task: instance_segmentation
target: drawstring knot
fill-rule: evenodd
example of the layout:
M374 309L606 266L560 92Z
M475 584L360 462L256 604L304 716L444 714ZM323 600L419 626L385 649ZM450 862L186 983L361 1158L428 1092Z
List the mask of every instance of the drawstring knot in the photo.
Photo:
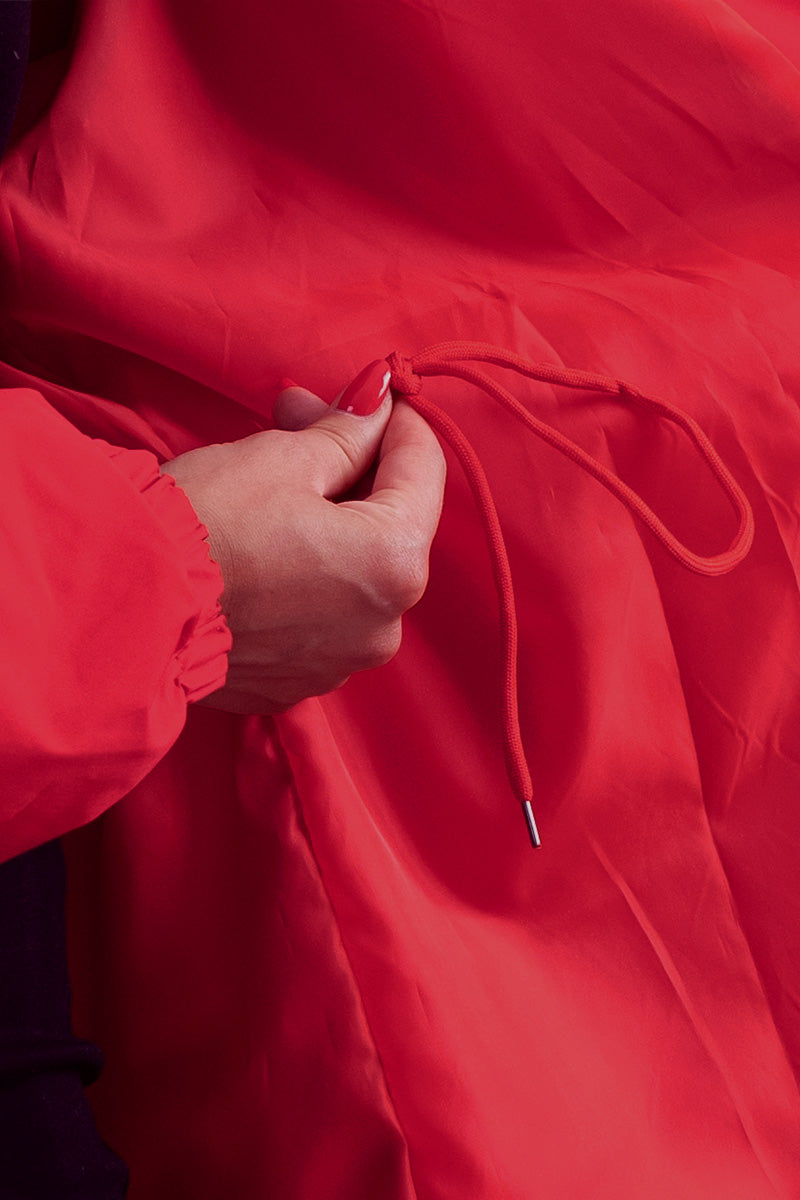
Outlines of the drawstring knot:
M521 804L532 844L538 848L540 841L532 807L532 782L520 730L517 676L517 620L511 573L505 542L489 484L475 450L453 419L421 395L422 377L448 375L474 384L502 405L535 434L593 476L643 522L679 564L701 575L718 576L735 568L749 552L754 536L753 513L747 498L700 426L685 412L614 378L527 360L515 354L484 343L448 342L430 347L409 359L395 351L387 357L393 391L410 403L452 449L460 463L475 499L490 553L499 606L503 660L502 723L506 768L512 791ZM603 392L647 408L684 431L707 464L739 518L738 529L728 549L714 556L703 557L686 548L634 490L606 467L558 431L535 417L504 386L474 366L474 361L509 368L528 378L557 385Z
M394 351L386 358L391 372L391 389L406 398L413 398L420 393L422 385L422 377L413 371L411 360Z

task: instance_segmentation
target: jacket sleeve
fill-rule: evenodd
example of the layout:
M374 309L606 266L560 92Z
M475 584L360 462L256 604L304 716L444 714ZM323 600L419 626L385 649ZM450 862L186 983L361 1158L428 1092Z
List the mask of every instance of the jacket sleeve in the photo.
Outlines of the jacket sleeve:
M187 703L215 691L224 681L230 637L218 603L223 579L209 554L205 531L184 494L169 477L160 475L156 457L147 451L122 450L81 434L34 390L13 389L0 392L0 777L0 862L87 822L128 792L163 756L182 730Z

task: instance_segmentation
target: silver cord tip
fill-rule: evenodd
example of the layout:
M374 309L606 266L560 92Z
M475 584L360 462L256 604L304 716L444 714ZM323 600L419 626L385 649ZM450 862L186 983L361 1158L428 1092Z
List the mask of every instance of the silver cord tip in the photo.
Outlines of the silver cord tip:
M531 803L530 801L523 802L523 810L531 843L534 848L541 848L541 843Z

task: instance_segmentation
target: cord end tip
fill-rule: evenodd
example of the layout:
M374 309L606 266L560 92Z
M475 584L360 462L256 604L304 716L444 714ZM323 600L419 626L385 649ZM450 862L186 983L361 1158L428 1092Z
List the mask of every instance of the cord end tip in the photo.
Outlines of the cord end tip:
M533 811L532 806L530 801L524 801L523 806L523 810L532 846L537 849L541 847L541 842Z

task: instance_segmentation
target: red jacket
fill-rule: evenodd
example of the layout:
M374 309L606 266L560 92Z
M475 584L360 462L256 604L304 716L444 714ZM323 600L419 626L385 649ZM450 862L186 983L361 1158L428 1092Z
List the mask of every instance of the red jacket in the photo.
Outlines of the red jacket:
M80 1030L102 1044L108 1064L94 1100L103 1133L132 1167L131 1200L375 1200L795 1200L800 1197L798 797L800 793L800 418L798 414L800 34L767 0L615 0L590 12L557 0L361 5L345 0L276 6L240 0L222 21L215 5L85 0L72 56L39 64L42 112L4 161L0 237L4 393L0 410L2 856L70 830L73 973ZM216 606L220 582L188 502L156 473L157 459L268 425L275 383L283 374L329 396L369 360L450 338L488 341L537 359L618 376L678 404L702 425L753 507L756 540L745 562L719 579L688 573L614 497L464 381L430 380L425 393L457 420L482 457L506 536L520 623L520 720L544 846L532 852L508 782L502 750L496 594L472 497L454 462L427 595L408 618L396 661L278 719L242 719L186 705L222 680L228 638ZM730 542L734 524L725 496L680 433L612 397L512 380L519 401L617 472L696 551L710 556Z

